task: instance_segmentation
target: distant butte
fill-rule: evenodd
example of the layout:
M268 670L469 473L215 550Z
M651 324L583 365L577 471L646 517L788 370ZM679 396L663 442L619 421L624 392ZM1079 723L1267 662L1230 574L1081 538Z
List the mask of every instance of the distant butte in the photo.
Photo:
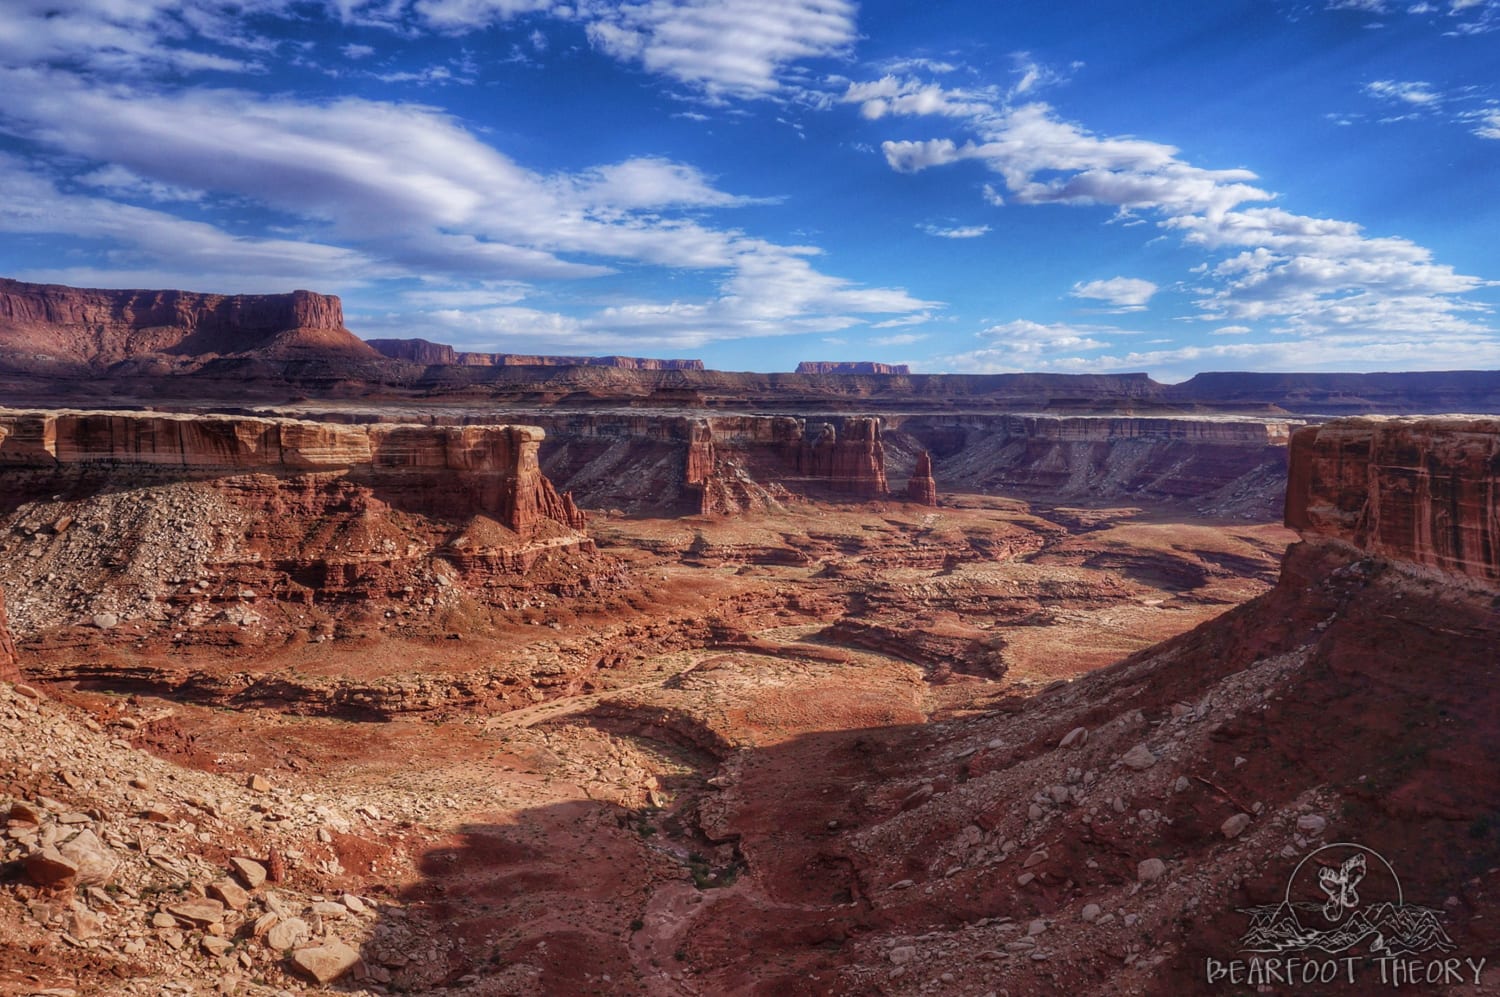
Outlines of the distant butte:
M265 295L221 295L172 290L83 289L0 278L0 391L11 401L90 403L102 393L125 402L243 403L307 397L515 406L550 409L622 407L678 410L758 411L801 416L875 412L1179 415L1234 413L1270 417L1293 415L1320 418L1371 414L1500 413L1500 370L1379 373L1202 373L1180 384L1161 384L1144 373L1072 374L911 374L906 366L871 362L807 361L793 374L707 370L701 360L463 352L422 338L361 340L345 326L339 298L307 291Z
M368 344L383 355L393 359L430 365L445 365L487 367L536 366L593 366L635 370L705 370L704 361L696 359L661 359L614 355L602 356L578 356L456 351L452 346L417 338L401 339L368 339Z
M98 367L145 355L191 356L247 354L285 357L307 352L373 358L379 354L344 328L340 299L303 290L271 295L219 295L170 290L106 290L28 283L0 278L0 352L31 353L39 358Z
M909 365L863 361L859 362L804 361L799 363L796 372L800 374L852 374L875 375L910 375Z

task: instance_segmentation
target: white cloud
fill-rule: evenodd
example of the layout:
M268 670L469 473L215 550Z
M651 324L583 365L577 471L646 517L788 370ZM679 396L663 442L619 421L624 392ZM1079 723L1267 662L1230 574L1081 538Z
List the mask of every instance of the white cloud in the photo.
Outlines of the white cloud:
M988 343L978 350L936 357L931 362L938 369L958 372L993 373L1051 369L1065 355L1072 355L1071 362L1082 368L1090 362L1076 355L1093 352L1110 346L1109 340L1100 337L1127 334L1122 330L1105 326L1078 326L1061 323L1044 324L1026 320L1017 320L989 327L977 335Z
M401 295L403 300L418 307L440 309L459 309L510 305L524 300L531 289L528 285L518 283L482 282L478 287L454 289L408 291Z
M924 311L869 324L871 329L878 329L897 328L925 324L936 320L932 311Z
M873 345L880 346L888 346L909 345L927 339L928 334L908 333L870 338L869 342Z
M1142 310L1159 288L1156 284L1147 280L1137 278L1115 277L1106 279L1075 283L1070 293L1074 297L1103 301L1121 310Z
M1212 331L1210 335L1217 336L1236 336L1249 335L1254 331L1251 327L1242 325L1230 325L1221 327Z
M373 46L353 43L349 43L340 47L340 51L347 59L354 60L364 59L374 54L376 50Z
M1183 160L1172 146L1128 136L1100 136L1057 118L1046 104L1031 103L1013 107L986 107L960 118L973 134L967 139L890 140L881 144L888 164L896 172L913 173L964 161L978 161L1004 180L1004 191L986 184L983 198L994 206L1060 204L1115 207L1115 219L1139 223L1143 214L1154 216L1157 226L1180 234L1186 244L1221 257L1201 270L1210 282L1196 301L1200 318L1221 323L1278 322L1283 333L1308 335L1383 328L1395 336L1423 328L1473 335L1494 334L1483 318L1489 309L1462 296L1492 284L1435 262L1429 249L1399 237L1369 237L1354 222L1313 218L1270 206L1250 206L1277 196L1255 185L1256 175L1245 169L1203 169ZM1384 82L1378 93L1415 107L1438 97L1426 84ZM1500 138L1500 112L1473 117L1478 135ZM926 114L947 114L935 103Z
M1442 101L1442 95L1435 91L1429 83L1417 81L1376 80L1366 84L1363 89L1368 95L1385 100L1395 101L1418 107L1430 107Z
M1491 109L1468 116L1468 120L1473 122L1473 134L1483 138L1500 140L1500 109Z
M116 197L139 197L160 202L195 202L203 200L203 191L146 180L117 165L108 165L76 177L78 183L103 190Z
M977 92L945 88L937 84L925 84L917 80L887 75L875 81L862 83L850 82L839 103L859 104L862 116L870 120L877 120L888 115L903 116L942 115L956 117L970 117L988 112L997 95L993 92Z
M417 16L427 25L443 32L460 34L528 14L547 12L556 6L549 0L416 0L412 7ZM386 20L381 13L379 3L350 4L372 15L376 21ZM346 14L346 20L357 20L350 14ZM400 4L392 4L388 6L399 9Z
M757 203L754 199L727 194L712 187L707 179L693 167L656 157L642 157L615 164L592 168L567 179L575 194L591 204L606 205L619 211L692 207L721 207Z
M650 156L552 176L529 171L433 107L349 98L321 102L206 88L165 95L137 87L91 85L62 72L0 69L0 86L11 97L0 109L7 128L87 165L89 182L149 190L207 192L210 218L219 203L268 208L294 219L285 242L236 239L205 222L181 223L181 245L207 245L198 257L203 272L300 273L299 286L347 284L358 270L372 280L406 275L459 290L476 280L512 282L595 277L629 266L657 266L699 271L712 291L697 302L618 302L577 318L509 307L481 316L491 329L552 327L578 339L622 344L637 335L681 342L845 328L868 316L900 316L937 307L895 288L868 287L821 272L809 261L821 252L813 247L780 245L690 216L756 202L718 189L691 165ZM69 194L50 181L45 201L74 221L54 228L132 247L119 264L170 272L189 258L169 238L147 238L124 224L84 225L85 218L126 218L127 206ZM157 214L144 219L143 233L164 232L176 219ZM41 215L19 230L11 208L11 230L48 231ZM450 316L479 314L453 307L433 313Z
M980 237L990 232L990 227L986 225L979 225L944 227L931 224L923 224L917 227L931 236L952 239L968 239Z
M711 99L762 97L781 91L786 67L800 60L842 54L856 41L855 5L847 0L759 0L753 4L729 0L643 0L637 3L583 8L594 18L586 27L593 46L622 61L638 63L646 69L700 89Z
M1237 342L1169 349L1100 353L1104 345L1085 335L1092 345L1071 350L1044 344L1043 348L1020 353L998 346L933 359L931 365L937 369L986 373L1033 371L1088 373L1147 371L1158 380L1177 381L1206 370L1334 371L1379 369L1398 370L1486 369L1500 366L1500 343L1492 337L1471 334L1393 335L1378 333L1342 333L1277 339L1265 342ZM1023 331L1029 327L1067 329L1022 322L1008 324ZM1062 342L1071 337L1065 334L1052 341Z
M66 235L112 246L108 268L30 269L16 275L25 279L99 286L191 286L205 291L287 290L316 282L329 287L348 287L391 274L380 262L349 248L310 241L237 237L203 222L185 220L157 210L128 205L103 198L69 194L13 157L0 154L0 187L8 195L0 201L0 231L21 234Z

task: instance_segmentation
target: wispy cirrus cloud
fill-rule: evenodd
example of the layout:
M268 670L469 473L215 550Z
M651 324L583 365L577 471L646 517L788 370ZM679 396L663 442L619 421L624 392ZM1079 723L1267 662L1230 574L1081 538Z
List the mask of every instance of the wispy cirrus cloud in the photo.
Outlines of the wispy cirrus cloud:
M1376 80L1368 83L1363 88L1365 93L1376 98L1400 102L1422 108L1433 106L1441 102L1443 98L1429 83L1417 81Z
M918 226L920 230L931 236L949 239L971 239L983 236L990 231L990 225L942 226L926 223Z

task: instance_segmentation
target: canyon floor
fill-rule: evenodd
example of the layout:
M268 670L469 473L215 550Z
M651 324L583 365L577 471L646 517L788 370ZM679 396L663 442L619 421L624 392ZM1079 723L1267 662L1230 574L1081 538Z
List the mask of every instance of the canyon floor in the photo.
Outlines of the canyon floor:
M1013 885L1031 850L966 820L960 856L910 846L943 826L924 805L968 777L963 763L995 754L1015 720L1078 677L1187 630L1271 588L1291 532L1271 523L1207 521L1166 509L1050 507L991 496L944 495L944 507L801 502L756 516L659 519L596 515L588 529L619 587L498 606L428 599L326 619L284 620L244 588L220 599L191 634L179 618L100 619L102 602L150 584L155 568L60 551L61 532L32 527L68 516L76 538L90 515L84 506L26 504L7 523L16 548L5 560L11 617L28 676L47 696L4 692L0 786L15 799L48 801L39 813L10 821L19 841L84 824L129 868L84 896L16 885L0 894L0 987L22 993L277 993L317 987L268 940L323 940L328 959L363 957L336 990L377 993L578 994L981 992L984 968L1064 956L1027 927L1058 905L1042 891L1006 898L970 882L965 902L939 901L911 882L993 866ZM942 965L907 974L899 954L866 951L881 938L932 930L950 944L966 930L988 930L990 963L963 956L963 985ZM274 880L247 892L222 888L234 856L253 858ZM899 834L909 845L877 860L865 853L864 834ZM182 516L142 543L187 545ZM220 593L222 578L157 580L159 585ZM179 916L203 896L220 900L196 921ZM883 866L896 857L923 867L898 876ZM902 915L884 915L891 889L900 891Z

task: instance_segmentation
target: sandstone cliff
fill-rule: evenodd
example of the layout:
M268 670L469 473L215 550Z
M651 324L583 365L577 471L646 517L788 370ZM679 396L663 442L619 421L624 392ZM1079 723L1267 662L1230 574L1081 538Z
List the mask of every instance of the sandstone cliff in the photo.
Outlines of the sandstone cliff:
M1033 416L979 413L964 415L898 415L886 417L889 450L913 455L928 451L948 490L1014 495L1045 501L1189 502L1207 514L1271 518L1277 514L1285 492L1287 439L1299 420L1217 416L1155 417Z
M559 495L541 471L536 456L545 432L532 426L485 426L341 425L284 419L93 412L22 413L0 411L0 472L8 468L41 470L117 468L152 469L201 477L260 472L286 478L311 472L340 472L425 514L455 517L487 515L523 536L530 536L547 520L570 529L582 528L584 520L569 496Z
M456 351L452 346L417 338L405 339L370 339L367 344L383 355L394 359L428 365L450 365L480 367L535 366L591 366L633 370L665 371L670 370L705 370L703 361L694 359L666 359L623 356L570 356Z
M797 365L796 374L849 374L872 375L910 375L909 365L901 364L897 365L877 362L831 362L803 361Z
M1274 410L1323 415L1393 414L1461 412L1474 413L1500 413L1500 371L1415 371L1409 372L1363 373L1320 372L1316 373L1218 372L1200 373L1187 381L1166 387L1160 396L1167 402L1233 411Z
M227 296L170 290L115 290L75 288L0 279L0 352L101 367L135 357L151 355L190 357L243 354L282 356L308 353L373 359L379 355L345 329L339 298L301 290L285 294Z
M1375 554L1490 583L1500 582L1500 419L1441 418L1437 419L1346 419L1299 430L1292 438L1285 522L1310 538L1326 537L1346 542Z

